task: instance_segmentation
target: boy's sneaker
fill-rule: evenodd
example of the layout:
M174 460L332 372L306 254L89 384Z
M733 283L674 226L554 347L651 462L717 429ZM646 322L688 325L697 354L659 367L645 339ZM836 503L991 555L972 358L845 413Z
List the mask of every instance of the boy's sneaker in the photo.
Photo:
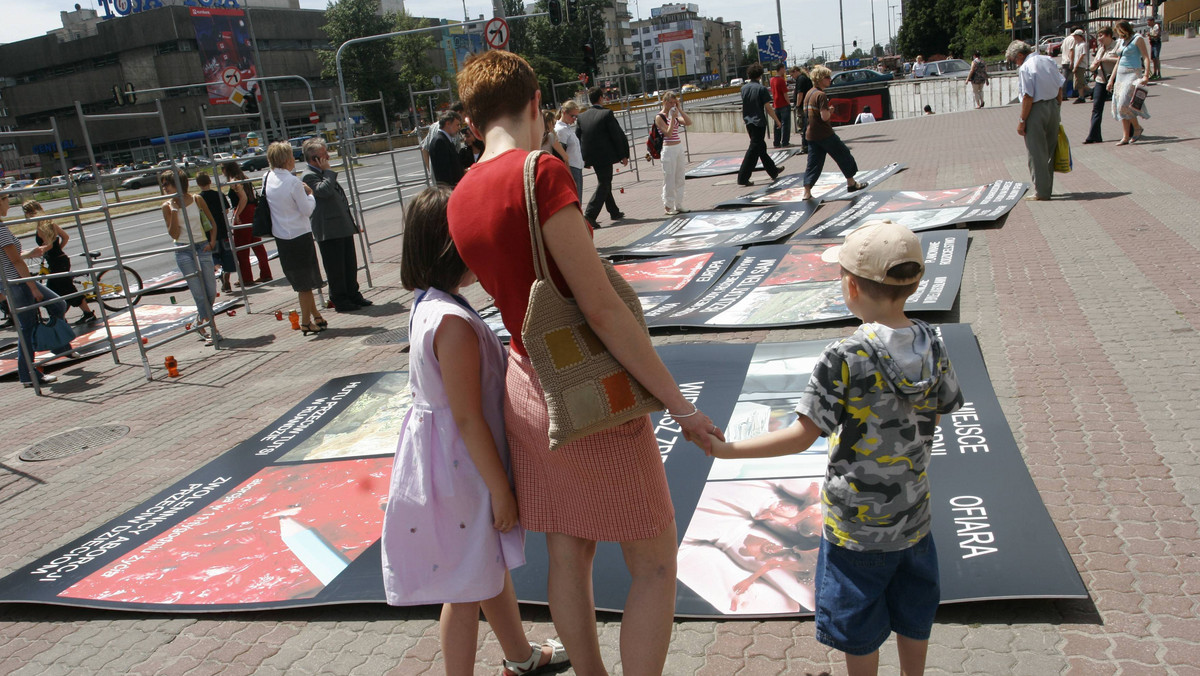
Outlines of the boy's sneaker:
M58 377L53 375L40 375L39 380L39 385L43 386L52 384L58 381ZM22 386L26 388L32 388L34 383L30 382L22 382Z

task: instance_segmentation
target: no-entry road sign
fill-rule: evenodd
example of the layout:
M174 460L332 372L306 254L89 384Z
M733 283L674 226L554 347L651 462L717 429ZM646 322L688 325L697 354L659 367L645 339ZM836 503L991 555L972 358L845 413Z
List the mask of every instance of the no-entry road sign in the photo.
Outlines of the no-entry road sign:
M485 27L485 40L490 48L495 49L503 49L507 45L509 38L509 27L504 18L499 17L495 17L488 22Z

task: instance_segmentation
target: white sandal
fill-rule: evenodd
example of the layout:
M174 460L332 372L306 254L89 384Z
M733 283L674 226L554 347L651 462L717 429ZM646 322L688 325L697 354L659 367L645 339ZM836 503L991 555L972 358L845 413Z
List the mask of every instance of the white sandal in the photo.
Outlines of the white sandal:
M569 658L566 651L561 642L556 639L549 639L541 645L531 642L530 646L532 651L531 656L523 662L504 660L501 676L529 676L535 674L557 671L569 664ZM539 664L543 654L542 647L550 647L552 651L550 658L545 664Z

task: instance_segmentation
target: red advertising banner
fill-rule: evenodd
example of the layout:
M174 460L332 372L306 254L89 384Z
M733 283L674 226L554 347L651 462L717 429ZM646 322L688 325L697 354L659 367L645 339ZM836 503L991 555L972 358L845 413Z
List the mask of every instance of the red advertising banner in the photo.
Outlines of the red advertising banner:
M190 9L206 82L212 83L208 88L210 104L232 103L241 106L250 93L252 84L249 80L257 75L252 55L252 42L243 9L236 9L195 7Z
M685 30L681 30L664 33L660 33L657 38L659 43L664 43L692 39L694 35L693 30L689 29Z

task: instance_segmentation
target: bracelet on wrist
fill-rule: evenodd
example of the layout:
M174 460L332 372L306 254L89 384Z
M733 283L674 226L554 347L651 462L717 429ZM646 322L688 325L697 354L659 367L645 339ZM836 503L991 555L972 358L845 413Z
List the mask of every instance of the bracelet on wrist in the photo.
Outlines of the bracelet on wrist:
M691 412L684 414L679 414L668 412L669 416L675 419L688 418L696 415L700 412L698 408L694 402L693 405L693 409Z

